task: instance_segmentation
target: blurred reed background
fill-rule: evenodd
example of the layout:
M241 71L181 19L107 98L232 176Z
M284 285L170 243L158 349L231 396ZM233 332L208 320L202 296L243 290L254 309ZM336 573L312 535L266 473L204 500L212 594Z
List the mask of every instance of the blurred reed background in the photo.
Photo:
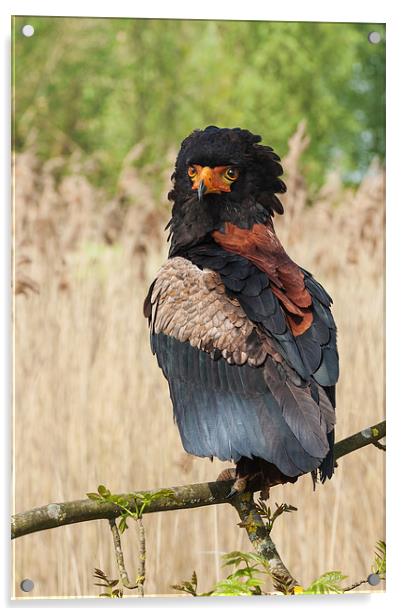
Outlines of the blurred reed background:
M166 198L179 141L173 140L153 159L146 139L133 140L106 187L98 180L99 152L89 148L85 155L75 147L43 152L33 131L38 115L26 113L22 121L32 125L27 138L15 139L14 283L15 387L14 441L15 511L23 511L46 503L83 498L101 482L116 493L212 480L229 464L195 458L184 453L173 420L167 385L150 351L146 319L142 315L142 304L149 285L167 254L165 226L170 214ZM334 315L338 324L341 374L338 390L338 440L384 418L384 171L381 161L373 156L352 185L342 167L326 163L326 173L314 181L305 164L316 144L298 112L292 138L280 149L263 133L265 139L282 155L288 192L284 198L285 216L275 218L276 231L291 257L314 274L334 298ZM313 491L309 475L293 485L272 489L271 501L292 503L299 511L280 517L274 529L274 539L285 562L303 585L327 570L342 569L352 583L368 575L376 540L385 538L384 454L372 446L342 458L333 480ZM237 549L250 551L250 544L229 504L195 510L152 514L145 516L147 540L147 594L171 594L171 586L197 571L201 592L226 575L220 564L220 554ZM98 595L92 575L95 566L117 578L111 535L105 520L37 533L14 541L14 596L28 596L18 588L23 577L36 583L30 597ZM128 573L136 571L138 543L135 525L122 536ZM231 122L230 113L225 124L253 128L240 120ZM20 84L14 81L17 104ZM211 119L190 127L213 123ZM16 104L17 126L21 117Z

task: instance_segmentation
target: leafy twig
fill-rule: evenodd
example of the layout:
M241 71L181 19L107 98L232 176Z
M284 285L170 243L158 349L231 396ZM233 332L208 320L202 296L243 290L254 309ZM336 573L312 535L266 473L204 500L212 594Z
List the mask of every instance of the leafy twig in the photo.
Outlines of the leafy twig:
M283 505L277 508L275 517L273 518L272 514L266 509L261 501L258 506L255 504L252 493L247 492L234 497L231 502L236 509L240 517L241 521L240 526L244 527L255 550L266 562L271 576L274 582L274 587L282 591L286 590L286 594L290 593L293 587L299 585L297 581L292 575L284 564L270 535L273 523L277 517L286 511L292 511L296 508L287 505ZM268 519L268 523L265 524L260 514L261 510Z
M185 581L178 585L171 586L175 589L196 596L227 595L259 595L267 594L262 589L263 580L259 577L264 574L272 579L275 590L283 594L342 594L352 590L366 583L376 585L381 579L385 579L386 562L385 545L384 541L378 541L376 545L376 552L371 574L365 579L343 588L341 583L348 577L339 571L330 571L323 574L312 582L307 588L294 584L293 578L288 578L282 571L279 575L273 571L269 562L263 555L256 553L247 553L236 551L223 555L223 565L236 567L234 571L223 580L217 583L208 593L197 593L197 577L195 571L190 581Z
M277 518L284 513L289 512L297 511L297 508L291 505L284 503L280 505L275 503L276 510L272 512L270 507L263 501L259 499L255 505L256 510L261 517L261 518L266 519L265 526L268 533L270 533Z
M194 570L190 581L182 581L181 584L173 585L172 586L173 589L178 590L184 592L193 596L199 596L197 593L197 587L198 583L197 576L195 571Z
M338 571L331 571L325 573L311 583L309 587L305 589L303 589L301 594L342 594L344 591L340 585L340 584L347 576L342 574L342 572Z
M100 569L95 568L94 578L102 581L95 583L95 586L103 587L107 589L105 592L100 593L99 597L118 598L123 598L123 591L119 588L114 588L117 586L119 579L111 579Z
M110 490L103 485L99 485L97 492L88 493L87 496L92 500L109 502L118 506L120 510L120 519L118 528L114 518L109 521L112 533L116 558L120 576L123 586L129 589L133 589L137 588L140 596L144 596L145 569L146 559L146 548L145 531L142 519L143 514L148 506L155 500L164 497L171 496L171 490L164 489L154 493L132 493L127 496L112 494ZM139 545L140 543L138 574L135 584L130 582L128 576L125 566L123 553L120 538L120 532L122 533L128 528L127 519L129 517L135 519L138 525L139 531Z

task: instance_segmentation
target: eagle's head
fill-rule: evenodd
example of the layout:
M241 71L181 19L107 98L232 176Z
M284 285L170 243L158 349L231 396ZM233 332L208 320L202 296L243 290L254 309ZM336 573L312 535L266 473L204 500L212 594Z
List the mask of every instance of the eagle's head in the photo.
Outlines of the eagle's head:
M279 157L270 146L260 145L261 137L241 128L219 128L215 126L209 126L204 130L195 130L182 142L172 177L173 187L168 196L173 203L172 219L169 224L172 242L170 255L177 254L184 248L193 245L207 237L213 230L220 229L225 222L231 222L243 228L250 228L257 222L264 222L276 212L282 214L284 208L274 193L283 193L287 190L284 182L278 178L283 172Z

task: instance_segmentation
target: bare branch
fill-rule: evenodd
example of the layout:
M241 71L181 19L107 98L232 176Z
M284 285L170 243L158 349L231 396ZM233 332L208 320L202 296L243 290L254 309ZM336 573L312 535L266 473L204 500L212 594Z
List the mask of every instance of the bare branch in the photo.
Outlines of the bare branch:
M138 584L132 584L129 580L124 561L123 551L122 550L119 531L116 524L115 520L114 518L109 520L110 527L112 532L113 539L115 552L119 573L120 578L123 586L129 589L134 589L138 587Z
M139 526L139 557L138 576L137 578L139 595L143 597L144 595L145 572L146 554L145 531L142 518L138 518L137 522Z
M355 589L360 586L368 582L367 578L365 579L364 579L354 583L347 587L343 588L343 593L348 592Z
M336 460L367 445L376 443L386 435L386 422L385 420L377 424L361 431L336 443L334 450L334 456Z
M381 450L385 452L386 450L386 446L379 442L374 441L372 444L372 445Z
M12 539L31 533L66 525L99 519L110 519L119 517L121 513L119 506L109 502L88 499L59 503L53 503L12 516ZM187 509L231 502L226 498L234 481L217 481L170 488L173 494L155 499L146 509L144 513L182 509ZM334 458L338 459L362 447L377 442L385 436L387 422L383 421L376 425L361 431L337 443L334 450ZM123 495L129 499L130 508L135 506L135 502L130 502L130 495ZM142 494L152 494L157 491L142 492Z

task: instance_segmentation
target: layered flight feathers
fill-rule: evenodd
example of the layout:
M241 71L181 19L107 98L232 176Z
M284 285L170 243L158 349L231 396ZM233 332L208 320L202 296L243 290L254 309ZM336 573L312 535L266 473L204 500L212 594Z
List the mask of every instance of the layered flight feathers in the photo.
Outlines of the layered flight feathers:
M196 455L238 460L241 456L258 457L273 463L284 473L291 477L316 469L328 453L329 447L327 435L333 428L335 420L334 410L323 388L315 383L315 399L310 386L286 361L277 342L250 320L237 298L228 296L220 275L207 269L202 270L185 258L177 257L167 261L158 274L145 303L145 311L150 320L152 348L169 383L175 416L186 450Z
M244 256L232 253L214 243L199 245L187 250L187 257L201 268L213 268L219 274L227 292L230 296L237 299L249 319L267 334L275 343L276 347L288 364L305 380L313 378L322 386L333 386L337 381L339 373L339 364L336 343L336 327L330 309L331 299L319 283L307 272L300 269L300 273L303 277L303 287L308 289L311 306L309 310L311 327L296 336L292 330L293 320L289 320L289 313L274 290L275 285L270 279L269 275Z
M225 288L221 281L219 274L208 270L203 271L184 258L177 257L167 261L157 276L149 299L152 307L151 316L151 331L156 334L163 333L173 337L182 342L188 342L192 345L215 356L220 352L229 363L244 364L249 358L246 347L246 340L252 331L253 326L235 298L231 299L225 293Z

